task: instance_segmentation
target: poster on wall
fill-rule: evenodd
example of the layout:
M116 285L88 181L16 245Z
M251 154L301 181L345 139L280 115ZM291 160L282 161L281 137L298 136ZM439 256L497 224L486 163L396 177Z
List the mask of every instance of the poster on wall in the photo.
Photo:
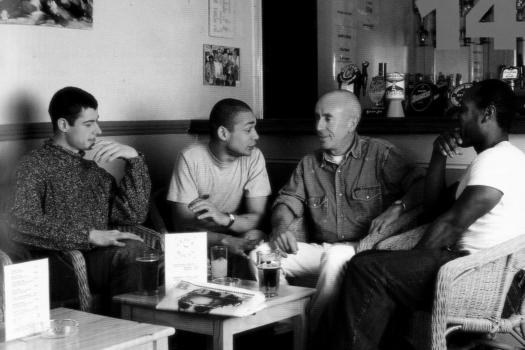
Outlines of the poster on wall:
M203 71L203 84L206 85L227 86L240 87L240 49L236 48L223 46L204 44L203 47L203 60L204 64Z
M93 22L93 0L0 0L0 24L10 24L39 25L78 29L91 29Z
M214 37L233 38L234 36L234 24L235 20L234 15L234 0L209 0L209 35Z

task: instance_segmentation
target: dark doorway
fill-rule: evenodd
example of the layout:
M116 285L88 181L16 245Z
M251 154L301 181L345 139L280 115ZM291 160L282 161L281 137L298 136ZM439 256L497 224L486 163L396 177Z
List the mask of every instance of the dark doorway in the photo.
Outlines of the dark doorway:
M317 94L317 0L287 0L283 1L269 0L262 0L263 36L263 74L264 114L265 118L308 118L313 117Z

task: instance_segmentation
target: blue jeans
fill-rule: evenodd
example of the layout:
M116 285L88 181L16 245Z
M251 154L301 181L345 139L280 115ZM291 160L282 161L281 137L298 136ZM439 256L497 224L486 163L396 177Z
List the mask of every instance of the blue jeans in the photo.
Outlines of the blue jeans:
M434 250L384 251L367 251L357 255L345 265L342 286L337 296L322 314L318 329L313 336L312 343L315 348L364 350L381 349L384 344L388 349L406 348L393 346L392 341L383 339L389 323L398 326L407 322L401 322L395 317L417 310L431 310L435 280L440 267L449 261L466 254L465 253L438 249Z

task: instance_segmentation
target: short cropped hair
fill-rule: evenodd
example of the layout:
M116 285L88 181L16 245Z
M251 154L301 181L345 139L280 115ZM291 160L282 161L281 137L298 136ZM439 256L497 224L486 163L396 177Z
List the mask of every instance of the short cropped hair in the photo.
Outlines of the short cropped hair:
M228 98L218 101L214 106L211 111L209 120L210 134L211 138L213 139L217 138L217 131L219 127L223 126L232 132L235 122L235 118L239 113L244 112L252 112L251 108L244 102L236 99Z
M61 118L66 119L70 125L73 125L76 120L84 109L89 108L98 109L98 103L94 96L87 92L77 87L65 87L56 92L51 99L48 110L55 133L58 129L57 121Z
M508 84L500 80L494 79L488 79L475 84L474 86L465 92L464 100L468 99L474 102L479 109L483 109L493 105L496 111L496 119L498 124L503 131L509 132L513 120L516 114L517 109L516 100L516 96Z

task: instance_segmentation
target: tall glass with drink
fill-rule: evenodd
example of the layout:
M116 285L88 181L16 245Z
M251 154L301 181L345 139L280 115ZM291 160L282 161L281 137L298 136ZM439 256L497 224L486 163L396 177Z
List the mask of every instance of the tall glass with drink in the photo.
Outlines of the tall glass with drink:
M272 251L257 251L257 266L258 272L259 286L260 290L264 293L266 297L273 297L278 294L280 275L281 262L280 259L280 254L276 251L270 250Z
M227 276L228 260L228 251L226 246L213 246L210 251L211 271L212 279L219 278Z
M154 295L158 294L159 269L160 257L160 253L154 250L146 249L141 255L136 258L139 270L139 283L138 287L139 293L146 295Z

